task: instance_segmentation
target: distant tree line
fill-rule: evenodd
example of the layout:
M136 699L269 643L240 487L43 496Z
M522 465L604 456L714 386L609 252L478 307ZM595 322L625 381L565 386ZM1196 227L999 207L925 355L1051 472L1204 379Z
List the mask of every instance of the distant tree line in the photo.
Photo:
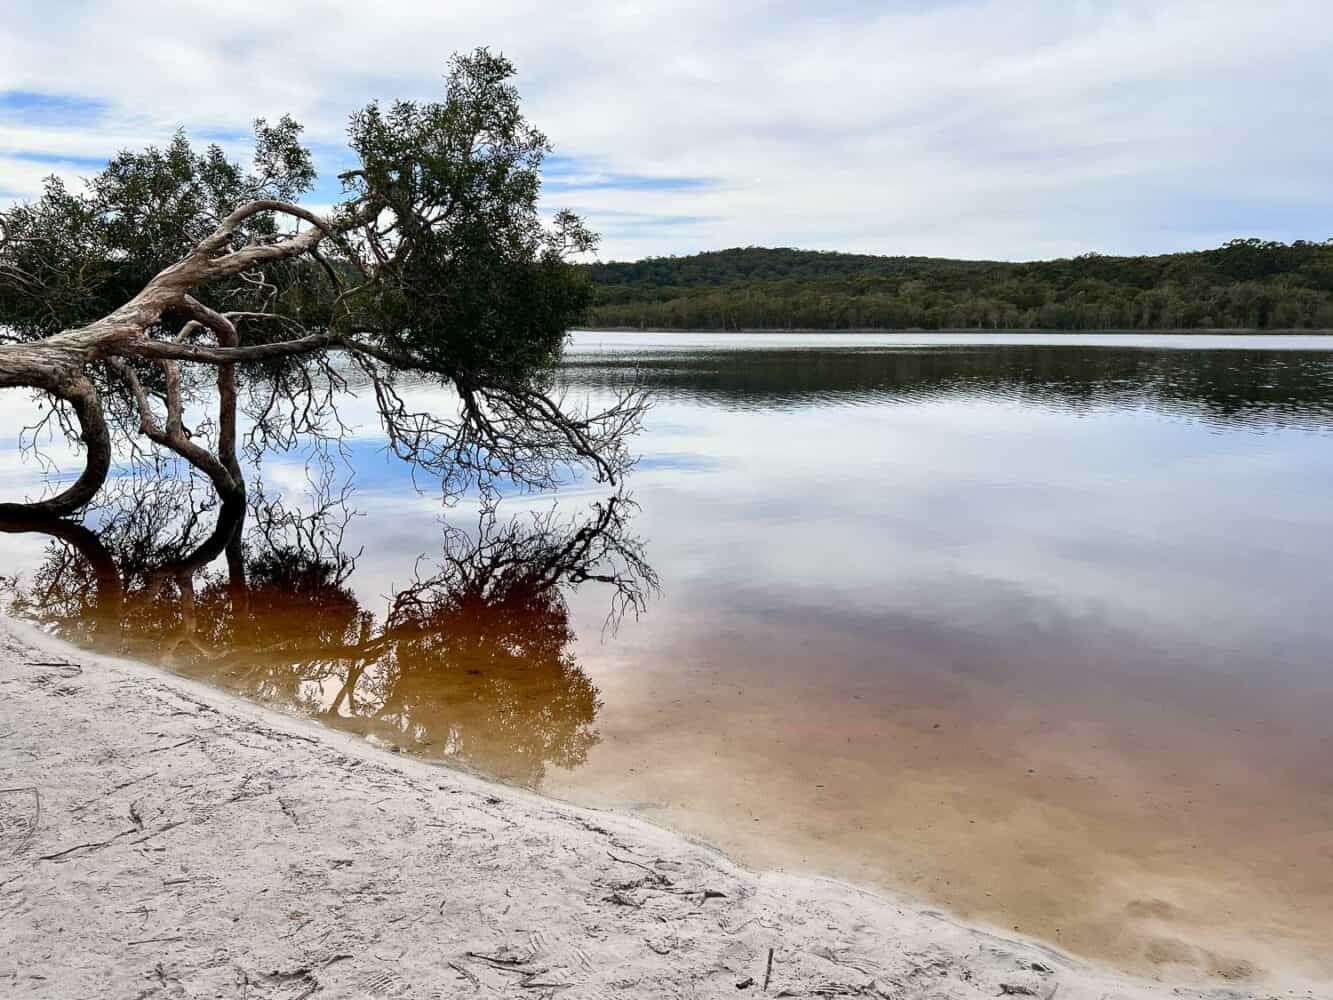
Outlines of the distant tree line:
M1023 263L878 256L750 247L694 255L586 265L595 293L589 324L595 328L738 329L1018 329L1092 330L1101 329L1333 329L1333 241L1283 243L1244 238L1211 250L1155 256L1121 257L1092 253L1069 259Z

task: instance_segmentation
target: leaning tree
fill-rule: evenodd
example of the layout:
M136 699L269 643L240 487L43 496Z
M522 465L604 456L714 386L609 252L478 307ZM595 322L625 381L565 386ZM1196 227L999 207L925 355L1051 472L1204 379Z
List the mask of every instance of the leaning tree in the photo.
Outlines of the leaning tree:
M253 166L243 169L215 145L197 153L182 132L165 148L121 153L78 191L50 178L40 199L0 210L0 387L23 387L53 401L42 420L55 422L85 446L84 472L63 491L32 503L0 504L0 512L66 515L83 510L105 484L118 447L140 455L168 453L208 478L224 505L245 509L242 451L339 437L338 401L353 392L372 396L392 452L440 476L447 491L504 480L545 487L579 466L613 482L629 463L624 441L643 415L643 397L629 392L599 409L569 406L552 378L570 327L588 304L589 289L568 259L595 247L595 237L568 211L544 224L538 205L541 166L549 143L522 115L510 61L483 49L451 60L442 101L370 104L350 117L348 159L336 205L320 212L298 202L314 190L315 169L295 121L256 122ZM415 405L411 388L424 382L452 390Z

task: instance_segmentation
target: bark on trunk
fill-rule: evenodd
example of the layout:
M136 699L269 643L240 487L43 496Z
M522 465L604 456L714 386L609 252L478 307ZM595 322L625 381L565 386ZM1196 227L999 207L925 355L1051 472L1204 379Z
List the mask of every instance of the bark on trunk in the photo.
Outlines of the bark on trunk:
M0 344L0 388L41 388L73 406L88 453L83 474L65 491L36 503L0 504L0 516L48 515L63 516L85 507L103 485L111 468L111 439L96 388L84 373L88 364L109 363L123 373L126 357L146 357L174 365L176 360L201 360L222 366L218 386L224 401L218 457L189 441L179 427L179 405L169 405L165 431L151 432L151 414L140 399L147 436L182 456L212 479L225 503L245 505L245 484L236 455L236 361L319 351L334 343L332 335L310 336L284 344L260 344L243 350L231 322L188 295L194 288L270 263L306 255L327 237L336 237L376 217L378 203L368 203L335 225L298 206L261 198L236 209L186 257L159 272L134 298L98 321L27 344ZM230 249L233 238L243 221L264 212L279 212L308 222L311 227L275 243ZM172 311L197 315L218 334L220 349L153 341L147 332Z

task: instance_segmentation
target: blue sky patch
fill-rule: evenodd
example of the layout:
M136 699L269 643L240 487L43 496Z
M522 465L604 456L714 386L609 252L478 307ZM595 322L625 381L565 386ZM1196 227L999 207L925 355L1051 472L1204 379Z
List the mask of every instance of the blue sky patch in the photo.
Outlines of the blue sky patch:
M673 192L707 189L716 186L716 179L703 176L652 175L633 172L609 171L575 157L551 155L543 163L543 190L548 193L602 190L658 191Z
M0 121L17 122L28 125L51 126L87 125L99 121L106 109L106 103L98 99L73 95L62 95L13 90L0 92Z
M661 191L674 192L709 189L714 186L715 180L706 177L654 176L630 173L601 173L567 179L556 177L546 180L542 186L545 191L553 193L599 190Z
M101 170L108 162L110 156L82 156L58 153L48 153L31 151L6 153L7 158L33 163L59 165L66 165L93 170Z

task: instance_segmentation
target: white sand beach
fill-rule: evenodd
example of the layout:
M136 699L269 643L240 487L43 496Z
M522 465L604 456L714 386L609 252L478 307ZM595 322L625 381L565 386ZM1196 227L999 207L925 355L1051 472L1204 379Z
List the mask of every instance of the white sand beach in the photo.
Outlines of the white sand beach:
M909 902L830 880L747 870L713 850L638 819L576 807L381 750L364 742L143 665L84 653L10 619L0 622L0 997L39 1000L90 998L429 998L463 996L586 997L855 996L903 998L1037 997L1052 1000L1137 1000L1152 997L1318 997L1315 984L1271 981L1262 987L1195 988L1137 979L1067 957L1034 942L997 936Z

